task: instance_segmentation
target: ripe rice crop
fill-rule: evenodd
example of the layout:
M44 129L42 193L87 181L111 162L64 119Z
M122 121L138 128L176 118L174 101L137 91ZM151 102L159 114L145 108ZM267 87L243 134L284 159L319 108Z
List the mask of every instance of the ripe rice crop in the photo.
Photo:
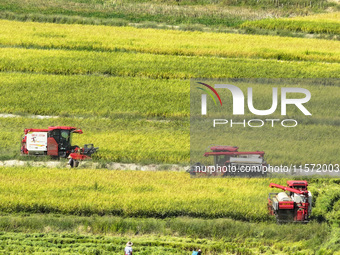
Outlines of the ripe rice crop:
M96 160L121 162L150 163L171 163L189 164L190 149L189 120L178 121L146 120L128 117L127 119L115 118L110 119L96 118L83 118L63 117L56 119L49 119L43 120L20 117L18 118L2 119L0 123L1 130L0 137L2 141L0 149L2 159L18 157L20 150L20 142L24 128L44 128L55 125L80 127L84 130L84 135L74 135L72 143L81 146L87 143L92 143L101 149L92 157ZM233 132L228 132L229 128L225 127L226 136L222 141L227 140L229 145L239 146L241 150L264 150L266 160L270 165L317 163L338 163L339 148L336 142L338 138L337 124L326 123L330 120L320 118L319 123L312 124L300 123L294 130L278 127L274 129L268 126L255 130L250 128L236 127ZM211 143L221 144L221 141L211 140ZM315 144L319 144L317 150L312 149ZM201 162L203 152L198 152ZM205 159L212 164L212 158ZM281 136L276 135L278 129ZM260 140L253 139L257 136Z
M335 13L331 13L315 15L311 16L290 18L268 19L259 20L255 21L248 21L240 25L240 27L245 28L256 28L272 30L287 30L296 32L328 34L340 35L340 12Z
M1 119L0 124L0 139L2 142L0 148L0 154L3 160L14 157L19 158L20 150L20 142L25 128L44 128L55 125L68 126L74 126L80 128L84 131L83 135L73 135L72 144L82 146L89 143L93 143L100 150L92 157L97 161L105 162L109 161L122 162L132 162L146 164L165 163L177 163L188 164L189 160L189 123L186 121L174 121L164 122L156 120L146 120L127 116L126 119L112 117L112 119L106 118L75 118L71 117L67 118L63 117L56 119L44 119L42 120L22 117L5 119ZM49 160L44 158L37 158L37 160ZM19 159L25 159L23 156Z
M52 169L33 167L22 168L18 167L1 168L0 175L0 211L8 213L22 212L41 213L57 213L79 215L111 215L164 218L176 216L186 216L210 218L229 218L238 220L258 222L275 220L268 214L266 206L268 193L280 191L268 187L270 182L286 185L286 179L271 179L267 178L259 179L229 178L190 178L189 173L163 172L124 171L89 169ZM316 202L316 212L321 212L327 204L329 211L338 212L338 207L332 207L331 202L327 202L327 194L339 194L337 184L333 179L327 180L309 179L310 189ZM328 219L332 219L332 213ZM334 221L339 219L333 217Z
M315 21L323 23L324 22L333 22L340 23L339 21L340 17L340 12L332 12L328 13L325 13L312 15L306 16L298 16L290 19L293 20L310 21Z
M206 255L225 254L254 254L263 253L263 251L274 253L280 252L291 253L297 250L306 254L312 254L314 249L318 250L318 248L307 246L300 241L290 242L288 247L286 241L275 241L255 238L250 240L239 240L235 241L222 239L216 240L212 240L204 238L200 239L194 239L190 237L182 237L159 235L124 235L118 234L115 236L89 235L87 231L82 225L77 231L83 233L57 233L46 230L43 232L24 233L10 232L0 232L0 253L5 254L29 254L33 253L46 254L99 254L104 255L121 254L128 240L133 240L133 254L139 255L152 254L187 254L191 253L194 248L199 247Z
M0 252L26 253L51 251L61 253L82 252L107 254L121 250L128 239L134 239L136 255L143 252L164 252L163 248L170 252L187 251L198 246L209 254L225 252L234 253L260 253L264 251L290 253L297 250L307 253L327 247L327 251L334 251L338 247L330 238L338 238L338 228L330 228L328 224L314 222L304 225L277 225L267 213L266 203L268 193L280 191L267 187L270 182L285 185L287 179L245 179L241 178L219 179L191 179L187 173L126 171L78 169L53 169L26 167L0 168L0 208L1 212L0 225L0 235ZM338 207L334 202L339 197L338 179L316 179L310 178L308 182L313 195L314 206L312 215L313 219L326 220L334 223L339 222ZM84 217L61 215L30 215L26 213L49 213L92 215L92 217ZM202 219L185 217L169 218L167 216L182 216L190 215L212 219ZM126 216L137 216L140 218L126 218ZM5 215L16 212L20 215ZM111 217L118 214L125 217ZM165 219L145 218L147 216ZM106 214L110 216L104 217L97 216ZM232 219L213 219L226 217ZM238 219L245 222L231 220Z
M200 78L261 77L283 78L294 77L306 78L317 77L333 78L340 77L338 70L340 69L340 63L329 63L302 61L284 61L272 60L238 59L192 56L175 56L138 53L114 52L115 53L105 52L58 50L24 49L10 48L0 48L0 53L2 57L0 60L0 71L36 72L41 73L62 74L69 75L80 74L85 75L94 74L99 74L119 76L131 76L144 77L156 79L177 79ZM285 59L285 54L279 53L281 59Z
M4 141L0 149L2 158L15 155L19 152L17 145L24 127L43 127L62 124L78 126L88 131L87 136L80 136L76 142L82 145L91 141L101 148L94 158L98 160L126 162L188 163L189 159L189 78L260 77L298 77L302 78L319 77L339 77L337 42L329 41L271 37L270 44L267 37L246 37L238 35L172 31L164 31L123 27L119 28L98 26L64 25L0 21L0 42L4 47L0 49L1 58L0 63L1 112L8 113L54 115L61 116L58 120L41 120L19 119L2 121L3 128L0 135ZM274 143L263 149L268 152L269 163L295 162L299 163L321 157L295 146L284 154L275 152L274 148L284 148L305 136L301 132L310 125L314 125L314 140L303 140L300 144L314 144L320 138L326 136L324 130L328 128L336 133L339 117L334 111L327 110L338 106L337 87L315 85L307 88L319 98L313 98L313 103L310 107L313 112L313 121L301 118L300 132L285 138L284 143ZM252 140L235 137L232 144L248 148L260 143ZM274 136L274 131L263 129L263 142L269 136ZM327 161L334 161L335 156L331 156ZM286 61L291 59L307 61ZM335 95L330 100L328 94ZM224 55L236 58L223 58ZM331 151L336 155L336 149Z
M276 222L256 223L244 221L237 221L230 219L207 219L184 217L178 217L161 219L151 218L127 218L115 216L104 216L92 215L92 217L54 214L33 214L29 215L22 213L11 215L2 215L0 219L0 231L16 231L33 233L37 232L78 233L87 233L95 235L114 235L118 233L122 235L128 235L131 233L138 233L135 235L158 235L184 237L189 237L197 239L201 238L208 239L212 238L217 239L223 239L227 236L229 240L237 238L243 240L256 238L259 241L265 240L272 245L276 242L272 239L280 238L282 240L294 242L303 239L308 240L314 238L326 239L329 229L326 223L322 223L312 222L307 225L277 225ZM322 233L322 235L317 234L316 231Z
M227 217L235 219L255 221L264 221L271 218L267 213L265 205L269 188L256 188L260 186L267 187L269 179L256 179L246 180L246 187L243 179L191 179L188 173L127 171L93 170L87 169L81 170L34 168L14 168L1 168L0 175L0 184L1 188L0 199L0 211L9 213L20 212L59 213L82 215L88 215L97 214L102 215L109 214L125 216L152 217L162 218L176 216L188 216L214 218Z
M51 125L77 126L83 129L84 135L74 136L73 144L93 143L101 149L92 157L104 168L106 161L145 163L189 163L189 78L262 77L339 78L340 52L337 41L277 37L171 31L115 27L26 23L0 20L0 112L17 114L22 117L0 119L0 154L2 159L17 156L20 149L20 141L24 128L45 128ZM338 248L340 213L338 179L308 179L314 203L311 223L303 226L292 225L277 226L273 217L268 215L266 205L268 192L279 192L268 187L271 181L285 186L286 179L190 178L188 173L163 171L153 172L92 169L52 169L31 167L27 161L27 167L0 167L0 232L0 253L66 253L109 254L121 252L125 242L133 236L137 254L187 254L193 247L200 246L206 254L234 253L239 254L268 253L296 254L333 253ZM245 129L226 133L232 143L245 150L265 149L268 164L338 162L339 115L336 110L339 104L339 87L320 83L306 86L313 95L308 108L313 114L312 120L302 116L298 120L301 124L292 132L268 127L256 131ZM331 34L339 28L333 26L336 22L331 19L316 26L314 21L294 20L298 27ZM260 86L254 96L255 100L270 95L270 86ZM29 114L58 115L55 119L32 119ZM82 9L89 0L83 0L73 4ZM39 213L36 219L24 219L30 213ZM105 1L107 5L114 5L117 1ZM197 12L191 12L189 6L188 10L194 19ZM267 107L262 101L257 107ZM57 219L46 219L54 214ZM23 5L28 1L16 0ZM96 23L96 19L86 21Z
M103 117L119 117L128 116L132 117L136 116L141 117L162 117L177 118L189 116L189 90L188 81L175 79L153 79L130 77L112 77L100 75L95 75L91 76L81 75L70 76L64 75L50 75L22 73L6 73L2 72L0 75L0 99L2 103L0 106L0 112L15 113L28 113L32 114L66 116L75 115L80 116ZM48 63L46 62L46 66L41 66L42 69L46 68ZM39 61L35 62L38 66ZM93 71L97 73L98 69Z
M72 1L73 0L45 1L37 0L33 2L27 2L23 0L12 0L6 3L7 0L3 0L0 4L0 9L5 10L0 13L2 18L29 21L59 23L69 23L103 25L142 25L149 24L156 26L171 28L178 26L190 24L198 25L201 29L208 26L219 27L235 26L239 24L244 20L252 20L270 16L273 14L259 9L253 10L252 8L244 6L241 7L231 6L222 9L220 5L210 3L206 5L179 5L174 1L161 2L119 1L82 1L80 4L78 0ZM275 15L283 15L282 11L276 11Z
M133 77L75 76L12 73L0 73L0 87L3 92L0 99L3 103L0 107L0 112L20 113L23 117L10 119L2 119L0 123L1 130L0 135L2 142L0 149L2 158L19 154L19 142L25 128L44 128L52 125L75 126L83 129L84 135L74 135L73 143L81 146L87 143L93 143L100 148L99 152L93 156L97 160L124 162L155 163L189 163L189 80L142 79ZM337 107L339 101L338 86L318 85L317 80L323 84L323 79L317 79L308 85L303 85L314 95L311 100L306 106L314 118L303 117L299 111L292 112L300 124L293 130L284 128L279 126L274 129L267 125L260 129L236 127L234 132L228 132L228 127L225 128L227 142L248 150L265 150L267 162L271 164L312 163L337 163L338 148L336 142L338 132L337 127L340 121L338 112L330 110ZM257 107L265 109L268 105L260 98L271 98L271 86L261 85L254 85L254 99L257 103ZM33 114L59 116L59 118L41 120L24 117ZM311 148L319 142L319 150L308 150L300 148ZM279 119L283 117L277 112L272 118ZM251 115L246 112L245 119L252 119ZM259 137L261 141L256 140L252 137ZM214 140L210 143L222 143ZM282 135L277 136L278 129ZM227 101L232 103L231 96ZM245 86L240 87L246 91Z
M280 37L271 37L269 41L267 36L216 33L169 31L152 29L140 29L129 27L114 27L79 25L49 24L0 20L0 44L10 46L15 46L35 48L106 51L131 51L156 54L196 56L210 56L240 58L256 58L290 60L322 61L329 62L339 62L340 56L339 43L335 41L298 38Z

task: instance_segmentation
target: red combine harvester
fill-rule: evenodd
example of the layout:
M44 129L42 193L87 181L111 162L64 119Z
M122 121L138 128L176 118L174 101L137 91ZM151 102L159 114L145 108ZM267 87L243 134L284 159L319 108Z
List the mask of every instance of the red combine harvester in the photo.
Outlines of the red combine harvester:
M94 148L93 144L85 144L83 148L76 145L74 146L71 145L72 137L73 133L82 134L82 130L74 127L64 126L52 126L47 129L25 129L23 134L25 134L21 142L21 155L48 155L52 157L57 159L62 158L70 158L69 163L71 167L77 167L79 163L79 160L89 159L93 153L95 153L98 149L98 147Z
M269 193L268 202L268 210L271 215L275 215L278 223L292 222L308 223L311 212L312 206L312 196L311 192L306 189L308 185L307 181L291 180L287 182L287 187L281 185L270 183L269 187L275 187L290 192L287 194L286 192L274 193Z
M265 152L261 151L241 152L238 151L239 147L233 146L213 146L209 149L213 152L205 152L204 155L205 157L212 156L214 157L214 166L225 166L228 171L223 174L225 176L263 176L266 174L261 171L262 167L267 165L266 161L264 160L264 156Z

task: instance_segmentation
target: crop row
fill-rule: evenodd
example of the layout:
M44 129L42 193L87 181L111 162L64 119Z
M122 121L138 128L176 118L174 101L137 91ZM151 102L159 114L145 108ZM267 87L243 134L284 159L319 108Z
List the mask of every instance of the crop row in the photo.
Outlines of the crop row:
M310 164L327 164L331 163L338 164L339 147L336 142L339 138L338 125L323 124L324 120L321 119L319 124L307 124L300 123L296 128L287 128L281 127L279 121L274 129L268 124L261 128L244 128L240 125L231 129L226 125L220 128L220 135L217 139L206 134L197 133L189 138L189 121L173 121L165 122L161 120L139 120L135 118L122 119L118 118L109 119L95 118L87 118L83 119L62 117L57 119L49 119L43 120L19 117L15 118L2 119L0 123L1 130L0 135L1 142L0 152L3 159L7 158L18 157L20 149L20 138L22 137L24 128L44 128L58 125L75 126L83 129L84 135L73 135L73 144L81 146L88 143L93 143L101 149L93 156L96 160L122 162L148 163L176 163L189 164L190 142L192 147L192 161L212 163L212 158L202 157L209 144L221 144L239 146L241 151L261 150L265 151L265 158L270 165ZM315 149L315 144L318 144L318 150Z
M130 233L138 233L138 235L159 235L183 237L200 238L209 238L231 240L238 238L243 240L261 237L259 241L265 240L269 243L276 241L269 241L278 238L282 240L294 242L302 239L307 240L315 238L326 239L329 232L329 229L326 223L311 222L309 225L279 225L275 222L271 223L253 223L228 219L204 219L185 217L178 217L161 219L151 218L128 218L113 216L101 216L93 215L92 217L68 215L40 214L35 214L27 215L23 214L7 215L1 215L0 222L0 231L6 231L10 232L14 231L30 233L37 232L43 232L80 233L85 232L94 235L114 235L118 233L122 235L127 235ZM322 234L318 235L316 231Z
M2 141L0 151L2 158L18 157L21 137L22 137L24 128L44 128L55 125L75 126L82 128L85 134L73 136L73 143L82 146L87 143L93 143L101 149L93 156L96 160L122 162L155 163L178 163L189 164L190 141L193 151L192 160L198 162L206 161L212 164L212 158L204 158L203 153L209 144L223 144L237 146L242 150L262 150L266 152L265 157L268 163L272 165L282 165L313 163L320 164L338 163L339 149L336 142L339 138L338 126L324 124L322 118L319 124L305 124L301 123L295 128L288 129L280 126L273 128L269 125L259 129L238 127L220 127L221 138L211 137L206 134L197 133L189 139L189 121L173 121L165 122L161 120L138 120L138 118L118 119L87 118L83 119L62 117L57 119L49 119L43 120L18 117L19 118L2 119L0 123L1 128L0 137ZM316 151L314 145L319 144Z
M15 113L66 116L103 117L113 118L126 117L168 117L174 119L188 119L190 112L190 85L188 80L168 79L153 79L134 77L117 77L97 75L90 76L80 75L73 76L20 73L9 73L1 72L0 77L0 102L0 113ZM246 84L235 79L231 80L225 79L225 83L231 82L243 90L244 94L247 94L247 87L253 87L253 99L256 104L257 109L266 109L271 106L272 88L286 86L294 87L299 86L309 90L312 95L311 101L304 105L313 115L313 120L327 120L340 121L339 114L336 110L340 97L338 92L340 84L336 80L316 78L318 79L277 79L265 80L259 83L254 83L255 79L250 79ZM217 89L221 96L225 101L226 108L230 107L229 102L232 102L232 95L225 90ZM296 107L288 106L291 117L308 119ZM200 108L200 101L192 101L193 108ZM192 94L200 92L193 85ZM280 110L275 111L276 117L280 117ZM212 80L206 82L212 85L217 81ZM245 114L249 115L247 108ZM280 88L278 94L280 98Z
M127 236L109 236L89 236L85 230L83 234L65 233L48 233L44 232L40 233L26 233L4 232L0 233L0 253L3 254L86 254L98 254L102 255L107 254L121 254L125 250L126 242L131 239ZM133 238L134 246L134 254L164 254L168 253L175 254L187 254L190 250L189 246L197 244L185 239L184 243L176 243L176 238L147 236L138 236ZM221 242L214 242L211 246L203 245L206 251L215 251L214 247ZM179 239L183 240L184 238Z
M241 125L235 125L231 129L230 124L220 125L216 128L203 128L195 133L190 136L191 150L190 160L192 164L199 162L208 165L213 165L213 157L203 157L204 152L213 144L239 146L240 151L264 151L266 161L272 166L278 165L289 166L296 164L297 166L307 164L326 164L329 170L340 176L340 171L327 164L340 164L338 157L340 151L336 141L339 139L339 126L324 125L321 123L318 125L306 125L300 124L294 128L288 128L282 127L279 123L273 128L267 123L263 128L245 128ZM305 175L307 173L297 171L297 174ZM316 173L316 168L311 172L309 174ZM315 148L315 144L318 144L318 149ZM324 167L325 171L327 170L325 165Z
M79 215L113 215L163 218L177 216L189 216L214 218L227 217L235 219L255 221L265 221L270 219L266 207L269 179L253 180L238 179L191 179L188 173L160 172L122 171L102 170L93 170L87 169L81 170L34 168L12 168L2 168L0 172L0 183L1 187L0 200L0 211L11 213L20 212L61 213Z
M162 117L185 118L189 116L189 81L172 79L154 79L131 77L88 76L78 75L74 76L18 73L6 73L2 72L0 75L0 98L1 102L0 109L0 113L22 113L65 116L75 115L80 116L103 117Z
M21 22L0 20L0 44L8 46L33 47L38 48L80 50L111 51L133 51L146 53L172 55L209 56L240 58L255 58L293 60L319 61L330 62L339 62L340 58L339 44L337 41L306 39L300 38L278 37L272 36L269 41L267 36L217 33L190 32L150 29L139 29L131 27L114 27L79 25L46 24L27 22Z
M222 252L256 254L265 251L275 253L292 251L298 249L306 252L319 249L318 243L325 242L332 233L327 224L314 222L304 226L292 225L278 225L274 223L252 223L236 221L229 219L217 219L209 220L185 217L161 219L147 218L129 218L106 216L95 216L89 217L35 214L27 216L19 215L2 215L0 219L0 253L19 252L31 253L36 252L92 254L120 254L127 240L132 240L134 244L134 253L139 254L162 254L166 253L177 254L186 254L195 247L201 248L205 254L222 254ZM285 246L285 242L293 243L295 248ZM313 244L303 245L302 240L307 242L313 240Z
M256 28L272 30L287 30L297 32L314 33L334 34L336 35L340 33L340 12L336 12L338 13L334 13L311 16L304 17L288 18L270 19L266 19L254 21L249 21L244 23L239 27L246 28Z
M340 16L340 12L331 12L327 13L324 13L312 15L306 16L297 16L293 18L290 19L294 20L309 21L317 21L322 23L323 22L335 22L339 23Z
M125 118L115 118L111 119L99 118L75 118L71 117L67 118L47 119L42 120L22 117L2 119L0 121L0 137L1 141L0 152L2 159L18 157L20 150L20 142L25 128L45 128L49 126L75 126L83 129L84 135L74 135L72 143L81 146L88 143L93 143L100 150L92 157L98 160L121 162L152 163L189 163L189 126L187 121L172 121L166 122L127 117Z
M268 187L270 182L286 185L286 179L279 179L209 178L190 178L189 173L160 172L124 171L85 169L78 170L37 168L31 167L21 168L10 167L1 169L0 174L1 191L0 196L0 211L9 213L20 212L43 213L58 213L80 215L116 215L134 217L149 217L164 218L176 216L187 216L213 218L229 218L239 220L258 222L273 220L268 214L266 206L268 193L274 191ZM322 181L309 179L310 189L314 195L317 206L325 212L324 203L317 203L328 195L323 191L327 185L327 191L333 189L338 192L337 186L329 180ZM338 210L335 206L334 213Z
M164 3L151 3L129 2L125 1L118 4L113 2L95 2L97 3L83 1L81 5L75 1L67 1L63 0L56 3L45 2L44 8L40 5L32 3L26 3L22 0L12 0L10 5L0 4L0 8L3 7L7 10L2 15L7 19L11 19L29 21L74 24L113 25L127 25L133 23L140 25L142 23L149 24L155 27L170 27L173 25L198 24L202 26L234 26L240 23L244 20L252 20L270 16L264 11L258 10L255 12L247 8L222 8L216 5L210 5L208 9L206 6L196 5L185 6L183 5L175 5L170 2Z
M82 128L86 135L74 136L74 143L80 146L91 142L100 147L99 152L93 156L99 160L125 162L156 163L189 163L189 85L187 80L158 80L127 77L81 76L74 76L10 73L1 73L0 78L2 94L0 98L3 103L0 107L0 112L19 114L23 117L2 119L0 136L2 140L1 153L2 157L18 154L20 138L24 128L42 128L54 125L76 126ZM336 111L339 99L338 87L317 85L318 80L302 85L312 93L312 98L305 106L313 116L305 116L295 107L289 106L290 118L296 118L299 124L296 128L283 128L278 121L273 129L269 122L262 128L244 128L240 125L231 129L226 125L220 127L221 135L219 139L206 136L212 132L199 133L192 137L192 146L200 145L204 149L211 143L236 145L245 150L264 150L269 164L297 163L337 163L338 148L335 142L338 138L339 113ZM254 101L258 109L268 109L268 102L260 99L273 97L271 87L277 85L254 84ZM51 115L60 117L42 120L25 117L30 114ZM219 91L225 102L228 109L233 99L223 91ZM278 109L272 119L283 119ZM233 120L253 119L246 111L246 116ZM313 144L319 144L319 150L307 150L302 148L314 148ZM237 84L245 91L248 84ZM282 80L278 87L286 83ZM197 156L203 155L201 150ZM279 129L280 136L276 135Z
M0 60L0 71L44 72L42 73L63 74L71 75L74 74L103 74L119 76L134 76L163 79L167 79L208 78L243 77L297 77L301 78L320 77L339 77L339 63L329 63L298 61L257 60L253 59L232 59L192 56L177 56L146 54L142 53L104 52L73 51L67 50L50 50L32 49L0 48L1 59ZM285 59L286 55L279 53L281 59Z
M257 239L251 240L233 241L202 239L195 239L188 237L178 237L154 235L143 236L139 235L113 236L103 236L89 235L86 233L59 233L45 232L35 233L27 233L5 232L0 233L0 253L5 254L30 254L34 253L39 254L98 254L102 255L109 254L121 254L128 240L132 240L134 244L133 247L133 254L141 255L152 254L180 254L184 255L191 254L193 249L200 248L205 254L209 255L246 254L259 254L264 252L277 253L293 253L298 251L304 254L313 254L317 248L304 245L301 241L291 242L288 247L284 241L259 240ZM334 252L334 249L329 250Z

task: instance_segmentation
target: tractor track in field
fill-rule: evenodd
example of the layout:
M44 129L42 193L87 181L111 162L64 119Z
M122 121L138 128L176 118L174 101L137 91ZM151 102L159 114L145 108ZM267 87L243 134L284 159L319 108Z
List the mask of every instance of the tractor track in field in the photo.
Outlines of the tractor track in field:
M74 169L97 169L120 170L125 170L148 171L164 171L185 172L190 166L186 166L174 164L154 164L144 165L132 163L125 163L111 162L103 163L87 161L79 162L79 167ZM14 160L0 160L0 167L36 167L59 168L70 168L68 161L64 160L58 161L31 161L12 159Z
M4 113L0 113L0 118L17 118L24 117L38 119L52 119L59 118L59 116L40 115L22 115L16 114Z
M118 170L153 171L186 172L190 167L189 165L167 164L151 164L145 165L134 163L105 162L81 161L78 167L73 169L85 169ZM69 165L67 160L53 161L43 161L23 160L13 159L11 160L0 160L0 171L2 167L35 167L56 168L60 168L71 169ZM302 172L276 173L268 173L271 177L275 178L276 177L314 177L318 178L322 177L329 178L339 178L339 172L306 172Z
M22 118L41 119L39 120L48 119L68 118L77 119L81 119L79 120L86 119L99 119L108 120L112 118L106 117L96 117L86 116L88 117L70 115L70 116L47 115L43 115L25 114L18 114L4 113L0 113L0 118ZM143 119L147 122L167 123L171 122L171 120L169 119L153 119L141 118Z

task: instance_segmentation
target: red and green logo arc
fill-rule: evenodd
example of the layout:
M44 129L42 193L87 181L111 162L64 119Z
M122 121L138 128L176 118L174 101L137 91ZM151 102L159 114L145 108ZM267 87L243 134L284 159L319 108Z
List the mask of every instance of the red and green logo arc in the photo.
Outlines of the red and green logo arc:
M219 101L221 106L222 106L222 102L220 97L216 90L211 86L207 84L201 82L197 82L197 83L202 85L206 87L209 88L208 89L202 88L200 87L195 87L197 88L204 91L205 92L210 95L210 96L213 100L215 104L216 106L217 104L217 103L212 93L208 90L209 89L214 93L217 97Z

